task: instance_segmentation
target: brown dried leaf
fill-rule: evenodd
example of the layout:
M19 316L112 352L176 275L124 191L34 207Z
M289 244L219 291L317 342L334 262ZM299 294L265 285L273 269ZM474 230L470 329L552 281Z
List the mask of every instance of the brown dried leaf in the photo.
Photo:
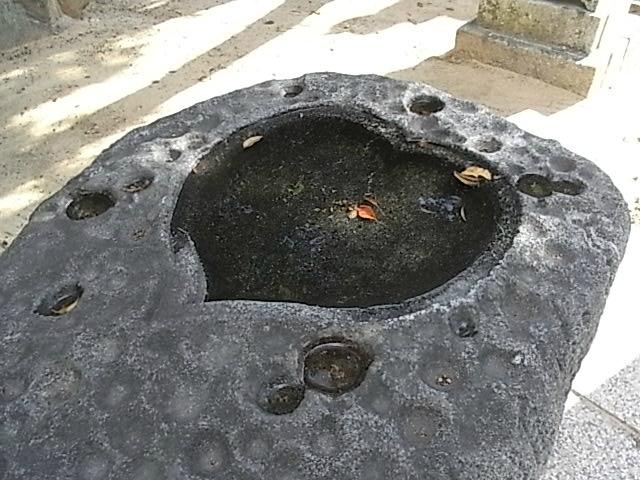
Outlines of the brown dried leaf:
M493 179L492 173L488 170L484 168L477 166L471 166L460 172L454 172L454 176L460 181L466 185L474 187L480 185L481 182L485 181L489 181Z
M370 205L364 204L359 204L356 210L358 217L367 220L378 221L377 216L374 210Z
M479 186L480 182L477 180L467 177L456 171L453 172L454 177L464 184L468 186L475 187Z
M470 166L460 173L464 176L479 179L483 179L488 181L492 180L492 173L488 170L484 168L477 166Z
M263 135L257 135L247 138L243 143L243 149L247 149L251 147L263 139Z

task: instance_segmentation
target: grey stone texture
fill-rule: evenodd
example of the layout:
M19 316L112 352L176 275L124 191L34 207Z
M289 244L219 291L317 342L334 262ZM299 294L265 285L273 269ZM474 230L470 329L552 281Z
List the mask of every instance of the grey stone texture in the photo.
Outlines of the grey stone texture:
M563 47L576 51L586 53L590 51L595 39L600 20L582 8L566 3L556 3L546 0L480 0L477 19L478 24L482 26L500 33L515 35L522 38L545 44Z
M477 19L458 30L455 49L451 56L460 60L471 59L535 78L583 96L587 95L593 83L606 74L614 46L606 32L616 28L620 16L627 13L623 6L628 0L605 0L595 13L597 2L584 2L577 0L480 0Z
M540 478L554 443L570 384L592 340L612 280L624 251L630 225L626 204L606 174L556 142L532 136L475 104L458 100L428 86L377 77L321 73L284 81L273 81L217 97L130 133L99 155L94 163L37 208L26 227L0 258L0 479L5 480L88 478L97 479L312 479L531 480ZM207 275L198 248L188 232L171 227L185 184L203 177L215 178L250 161L259 166L261 152L280 147L283 175L300 165L286 162L314 130L273 146L268 137L286 116L291 126L310 117L352 119L379 139L359 149L366 155L380 146L450 171L442 181L465 201L468 195L494 195L500 208L486 223L494 238L461 272L432 290L391 304L343 308L286 301L227 300L205 301L208 287L222 279ZM422 207L417 199L395 213L387 211L379 223L336 216L336 227L362 236L372 229L392 229L399 214L414 218ZM477 187L461 185L451 173L478 164L492 171L494 179ZM272 203L249 196L223 220L232 228L239 215L258 215ZM366 162L336 178L322 177L323 169L308 173L324 180L315 186L327 189L368 167ZM421 230L417 220L393 231L401 260L406 238ZM317 232L310 223L323 214L321 207L293 232L280 232L291 240L296 232ZM483 202L468 205L467 217L447 221L472 223ZM309 259L322 258L322 244L307 240ZM234 248L241 250L262 234L258 227ZM372 263L370 284L390 273ZM242 140L260 133L264 138L244 151ZM331 151L335 135L326 135L317 149ZM256 194L270 188L266 180L254 182ZM398 195L415 184L391 184ZM304 196L300 185L281 195ZM337 152L327 170L346 160ZM234 151L235 165L219 149ZM276 243L264 245L262 256L276 248ZM450 251L443 261L465 252ZM358 263L358 254L341 261ZM269 276L261 270L254 282ZM438 212L421 212L426 220ZM282 207L295 209L296 199ZM275 267L287 258L273 258Z
M472 59L482 63L492 65L535 78L583 96L587 95L592 84L596 69L594 67L577 64L585 56L581 53L546 44L534 42L515 36L498 32L480 25L476 20L465 25L458 30L455 49L451 57L459 59Z
M0 50L9 49L51 33L59 25L59 20L63 14L76 18L80 18L82 10L91 0L1 0L0 5Z
M71 17L76 18L80 18L83 10L89 3L92 0L58 0L60 7L65 14Z
M23 6L27 13L41 22L50 23L59 16L61 11L57 0L14 0L14 2Z
M26 5L19 2L7 1L2 1L0 4L0 49L8 49L28 41L36 39L50 32L51 11L42 3Z

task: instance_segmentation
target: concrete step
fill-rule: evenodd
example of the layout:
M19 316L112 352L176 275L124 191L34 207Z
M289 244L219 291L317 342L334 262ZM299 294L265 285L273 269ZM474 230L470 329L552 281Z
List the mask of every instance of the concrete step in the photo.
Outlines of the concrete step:
M472 59L482 63L492 65L535 78L582 96L587 96L596 72L595 64L585 59L585 54L572 50L555 47L532 41L496 32L488 29L473 21L463 26L457 33L455 49L452 54L453 59Z
M522 111L532 109L544 115L550 115L569 107L581 101L584 97L539 80L504 69L471 60L456 60L449 54L443 57L432 57L408 69L387 74L393 78L426 83L460 98L483 104L500 115L506 117Z
M594 43L598 30L600 19L589 12L582 6L577 4L547 0L481 0L479 5L478 24L501 33L518 36L526 39L588 53Z

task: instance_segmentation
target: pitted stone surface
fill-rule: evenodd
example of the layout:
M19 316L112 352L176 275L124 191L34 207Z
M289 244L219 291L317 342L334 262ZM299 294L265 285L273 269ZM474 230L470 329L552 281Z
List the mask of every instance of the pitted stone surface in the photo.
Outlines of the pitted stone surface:
M539 478L553 444L569 386L594 335L611 281L623 254L629 229L627 207L608 177L595 166L551 141L534 137L477 106L419 84L407 84L380 77L313 74L298 79L270 82L215 98L131 133L101 154L93 164L37 209L26 228L0 258L0 479L91 479L329 479L525 480ZM221 278L206 270L190 232L172 222L183 187L199 176L215 179L233 161L261 162L259 151L267 151L271 125L292 112L299 117L328 114L359 123L393 147L379 155L411 155L452 171L475 163L489 168L497 178L473 190L444 175L437 185L453 190L470 212L498 205L486 219L488 236L481 250L439 284L427 284L424 292L388 303L339 306L335 296L323 306L295 302L297 292L283 292L278 300L233 298L233 292L209 299ZM445 208L427 214L421 208L445 205L416 200L407 207L406 237L424 226L466 221ZM337 206L338 236L352 226L361 235L398 231L385 207L394 189L380 198L380 223L347 218ZM527 174L547 179L553 187L542 196L517 189L518 181ZM303 224L301 240L318 249L317 230ZM324 343L340 345L348 351L319 349L305 373L305 358ZM264 138L244 152L237 141L260 133ZM371 248L386 247L373 243L341 261L357 263ZM420 176L411 175L394 188L412 192ZM282 196L303 196L302 187L293 182ZM393 274L392 263L366 280ZM264 199L244 205L264 214ZM285 147L293 151L306 138L304 134ZM568 184L585 185L578 193L564 189ZM327 272L338 264L310 264ZM308 189L308 172L301 172L301 183ZM235 221L232 209L224 211L228 222ZM237 248L253 245L249 235ZM409 244L398 236L398 250ZM255 181L256 192L269 186ZM226 155L227 146L239 156Z

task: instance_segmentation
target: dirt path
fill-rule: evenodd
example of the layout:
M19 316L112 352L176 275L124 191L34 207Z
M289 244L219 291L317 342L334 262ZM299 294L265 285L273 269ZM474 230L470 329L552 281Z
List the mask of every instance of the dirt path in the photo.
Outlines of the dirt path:
M181 47L171 42L181 42L188 31L188 22L177 23L204 10L224 6L230 0L148 1L136 3L124 0L94 2L86 11L85 17L61 33L0 54L0 96L2 103L0 114L0 146L3 156L0 166L0 236L3 247L15 236L35 206L90 163L97 153L125 132L148 121L147 117L158 105L219 69L223 68L305 17L329 0L289 0L269 13L269 20L258 14L256 21L219 45L166 72L160 68L156 79L152 72L158 66L149 64L149 48L159 48L153 59L162 59L164 47L170 52ZM104 96L112 96L113 100L89 104ZM121 95L131 84L136 84L129 94ZM99 86L110 80L113 86Z

